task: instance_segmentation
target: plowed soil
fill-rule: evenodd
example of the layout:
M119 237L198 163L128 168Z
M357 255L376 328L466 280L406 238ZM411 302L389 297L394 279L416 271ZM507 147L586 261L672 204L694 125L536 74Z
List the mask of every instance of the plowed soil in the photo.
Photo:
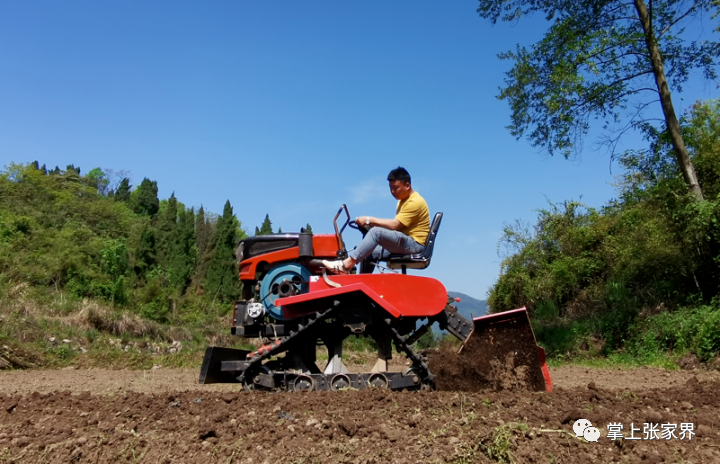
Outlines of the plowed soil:
M720 374L708 371L619 370L570 367L551 370L556 391L549 393L507 389L479 391L395 392L380 390L298 393L239 392L234 385L197 386L197 370L114 371L100 370L24 371L0 372L0 462L98 463L103 462L191 463L210 462L237 463L359 463L584 462L720 462ZM691 440L608 440L606 426L613 421L642 428L642 423L693 423L695 434ZM577 418L587 419L602 432L597 444L575 436L572 426Z

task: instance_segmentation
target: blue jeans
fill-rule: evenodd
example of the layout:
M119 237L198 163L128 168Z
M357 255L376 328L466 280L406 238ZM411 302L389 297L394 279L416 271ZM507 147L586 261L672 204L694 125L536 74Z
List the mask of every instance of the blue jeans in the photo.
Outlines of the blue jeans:
M415 254L423 252L425 247L403 233L380 227L373 227L365 236L359 245L347 254L352 258L357 262L359 262L371 255L374 261L387 258L391 253L398 254Z

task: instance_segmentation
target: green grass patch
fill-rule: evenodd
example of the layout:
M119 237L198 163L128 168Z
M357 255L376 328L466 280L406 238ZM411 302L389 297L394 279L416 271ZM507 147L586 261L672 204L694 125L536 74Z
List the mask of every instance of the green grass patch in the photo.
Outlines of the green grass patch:
M692 353L702 362L707 362L720 355L720 302L715 301L709 305L681 308L674 311L663 310L655 314L645 315L630 311L615 311L576 319L562 318L547 305L533 315L532 322L538 343L546 350L549 365L557 366L570 363L594 367L621 366L636 367L641 365L677 369L677 360Z

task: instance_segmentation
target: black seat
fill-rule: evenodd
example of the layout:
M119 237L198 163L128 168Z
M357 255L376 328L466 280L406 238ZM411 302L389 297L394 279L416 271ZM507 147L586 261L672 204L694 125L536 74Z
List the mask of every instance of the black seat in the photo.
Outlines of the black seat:
M428 267L430 263L437 233L442 219L443 213L438 211L433 219L423 252L418 254L408 255L391 254L387 261L389 269L401 269L404 275L407 269L424 269Z

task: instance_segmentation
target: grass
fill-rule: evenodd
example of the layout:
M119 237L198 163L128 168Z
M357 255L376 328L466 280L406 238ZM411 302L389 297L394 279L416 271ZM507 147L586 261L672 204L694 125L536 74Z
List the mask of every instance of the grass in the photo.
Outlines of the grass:
M549 366L573 364L591 367L626 367L651 366L673 370L678 368L678 360L691 354L703 362L711 361L720 355L720 301L714 301L710 304L678 309L672 311L662 308L645 311L618 310L575 319L559 317L557 311L548 310L549 305L542 305L532 318L532 324L539 344L545 349Z
M485 452L489 458L500 463L514 463L515 459L511 451L514 447L514 443L512 439L512 430L513 424L506 424L500 427L495 427L488 437L485 438L482 442Z
M0 282L0 292L7 296L0 304L0 356L14 368L42 367L57 368L68 366L147 369L155 365L166 367L199 367L206 347L212 345L245 349L250 347L241 339L229 334L230 316L219 317L214 310L192 324L161 324L144 318L125 309L119 309L93 301L68 299L63 295L50 298L46 295L40 295L23 285L10 286L5 282Z

